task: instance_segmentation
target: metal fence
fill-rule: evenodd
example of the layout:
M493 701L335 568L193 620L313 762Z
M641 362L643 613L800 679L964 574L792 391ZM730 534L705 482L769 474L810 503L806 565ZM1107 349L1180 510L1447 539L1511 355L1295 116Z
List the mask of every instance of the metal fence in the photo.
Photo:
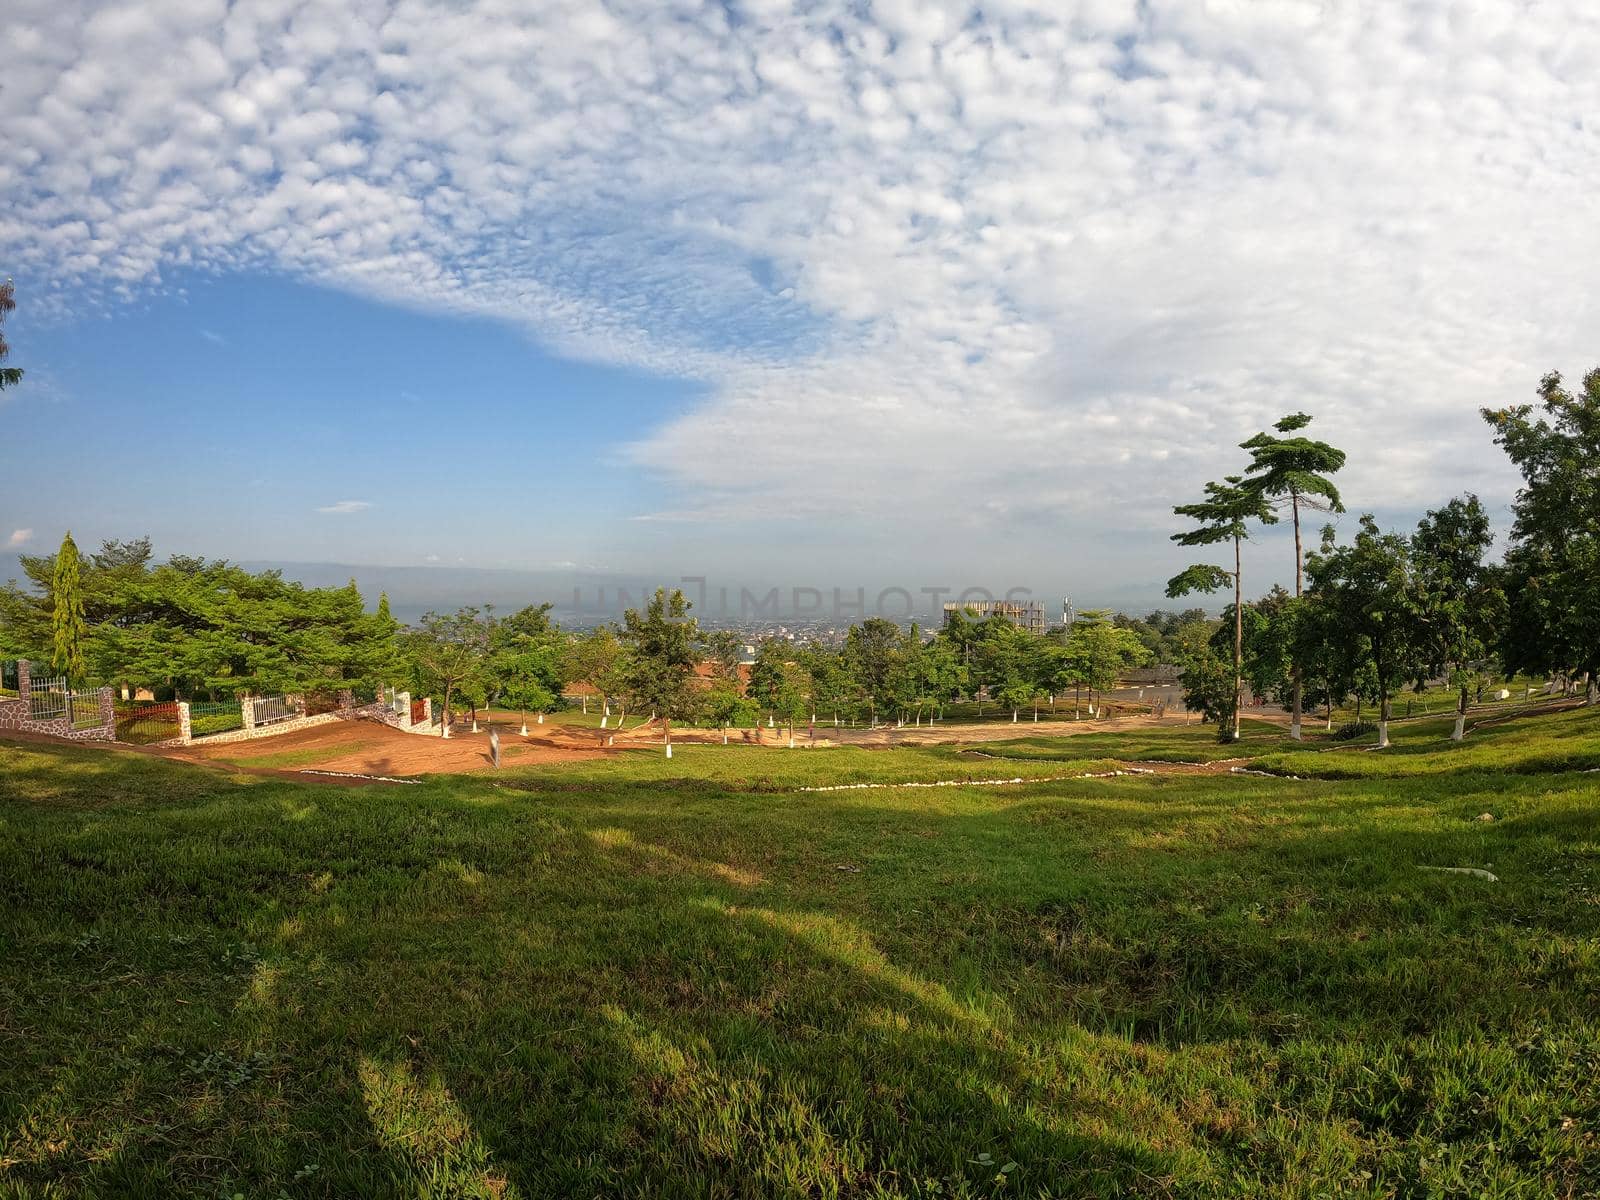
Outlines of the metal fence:
M177 702L118 702L114 706L116 741L146 745L177 739L182 734Z
M241 704L237 701L217 702L190 702L191 736L197 738L238 730L243 728L243 713Z
M251 701L253 708L253 725L258 727L297 718L302 714L296 704L283 695L276 696L255 698Z
M102 717L100 705L101 694L99 689L84 689L82 690L69 690L67 699L68 703L68 714L71 726L74 730L95 729L102 725Z
M65 677L44 677L32 679L30 688L29 717L34 720L48 720L64 717L68 712L69 691Z

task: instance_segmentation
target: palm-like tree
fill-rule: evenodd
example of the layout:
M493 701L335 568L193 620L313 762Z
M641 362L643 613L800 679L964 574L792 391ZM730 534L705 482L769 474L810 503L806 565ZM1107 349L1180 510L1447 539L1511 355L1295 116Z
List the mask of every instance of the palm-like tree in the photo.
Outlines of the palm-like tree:
M1323 511L1344 512L1339 490L1326 475L1340 470L1346 462L1346 452L1298 433L1313 419L1303 412L1282 417L1273 427L1282 437L1262 431L1240 445L1253 456L1244 481L1274 501L1287 500L1293 517L1296 572L1296 599L1303 595L1303 554L1300 523L1300 509L1304 503ZM1291 738L1301 739L1303 673L1299 663L1292 664L1292 697Z
M1242 686L1242 542L1249 538L1249 521L1274 524L1278 519L1270 501L1258 486L1239 476L1227 476L1223 482L1208 482L1204 487L1206 499L1198 503L1175 506L1175 514L1196 519L1200 524L1189 532L1172 535L1172 540L1186 546L1212 545L1232 541L1234 553L1233 571L1211 564L1193 564L1167 583L1167 596L1174 598L1198 591L1211 593L1232 583L1235 592L1233 666L1234 684L1233 727L1230 740L1239 740L1241 724L1240 705Z

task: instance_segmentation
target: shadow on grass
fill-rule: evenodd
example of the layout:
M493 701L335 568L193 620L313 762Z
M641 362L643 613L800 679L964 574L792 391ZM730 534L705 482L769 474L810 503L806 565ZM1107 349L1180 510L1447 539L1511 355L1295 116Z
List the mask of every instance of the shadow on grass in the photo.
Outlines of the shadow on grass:
M5 762L0 893L11 902L0 926L0 1075L19 1082L0 1104L0 1157L23 1186L115 1194L384 1195L995 1195L997 1167L1015 1160L1014 1190L1041 1195L1356 1192L1388 1153L1400 1192L1424 1188L1426 1146L1409 1147L1435 1109L1451 1115L1442 1146L1469 1159L1536 1163L1533 1126L1470 1104L1482 1079L1553 1121L1576 1101L1558 1063L1588 1061L1537 1029L1590 1029L1596 1002L1592 906L1550 913L1567 881L1561 846L1593 847L1592 812L1554 782L1519 790L1503 822L1473 825L1470 813L1501 780L1295 785L1268 780L1144 780L800 798L742 793L728 785L609 779L582 790L515 790L484 779L318 792L275 780L218 776L161 763L126 774L75 755ZM1493 861L1505 882L1491 887L1414 868L1468 857ZM1439 1100L1443 1070L1467 1073L1466 1100ZM1353 1081L1323 1099L1324 1076Z

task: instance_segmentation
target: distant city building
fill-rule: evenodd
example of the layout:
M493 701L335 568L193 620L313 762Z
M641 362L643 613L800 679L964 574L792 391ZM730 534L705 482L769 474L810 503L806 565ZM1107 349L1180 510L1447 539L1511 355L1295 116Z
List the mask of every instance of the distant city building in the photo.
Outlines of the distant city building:
M1003 617L1019 627L1029 632L1042 635L1046 632L1047 624L1043 603L1034 601L1017 602L1005 601L970 601L944 604L945 621L948 625L953 613L960 611L968 615L981 619L993 616Z

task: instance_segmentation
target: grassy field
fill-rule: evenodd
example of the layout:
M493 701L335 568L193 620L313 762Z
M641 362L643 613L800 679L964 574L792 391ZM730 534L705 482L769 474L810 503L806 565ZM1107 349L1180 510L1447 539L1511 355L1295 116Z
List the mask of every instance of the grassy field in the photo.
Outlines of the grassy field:
M0 744L0 1196L278 1196L1589 1197L1600 1194L1600 780L1577 770L1600 754L1600 718L1581 712L1498 724L1452 748L1418 721L1385 753L1289 743L1265 726L1223 749L1199 728L1027 740L975 748L812 751L684 745L670 762L649 748L611 760L357 789L215 772L144 756ZM1221 774L804 793L800 785L1070 774L1129 759L1192 761L1241 755L1304 780ZM1498 882L1421 867L1485 868Z

